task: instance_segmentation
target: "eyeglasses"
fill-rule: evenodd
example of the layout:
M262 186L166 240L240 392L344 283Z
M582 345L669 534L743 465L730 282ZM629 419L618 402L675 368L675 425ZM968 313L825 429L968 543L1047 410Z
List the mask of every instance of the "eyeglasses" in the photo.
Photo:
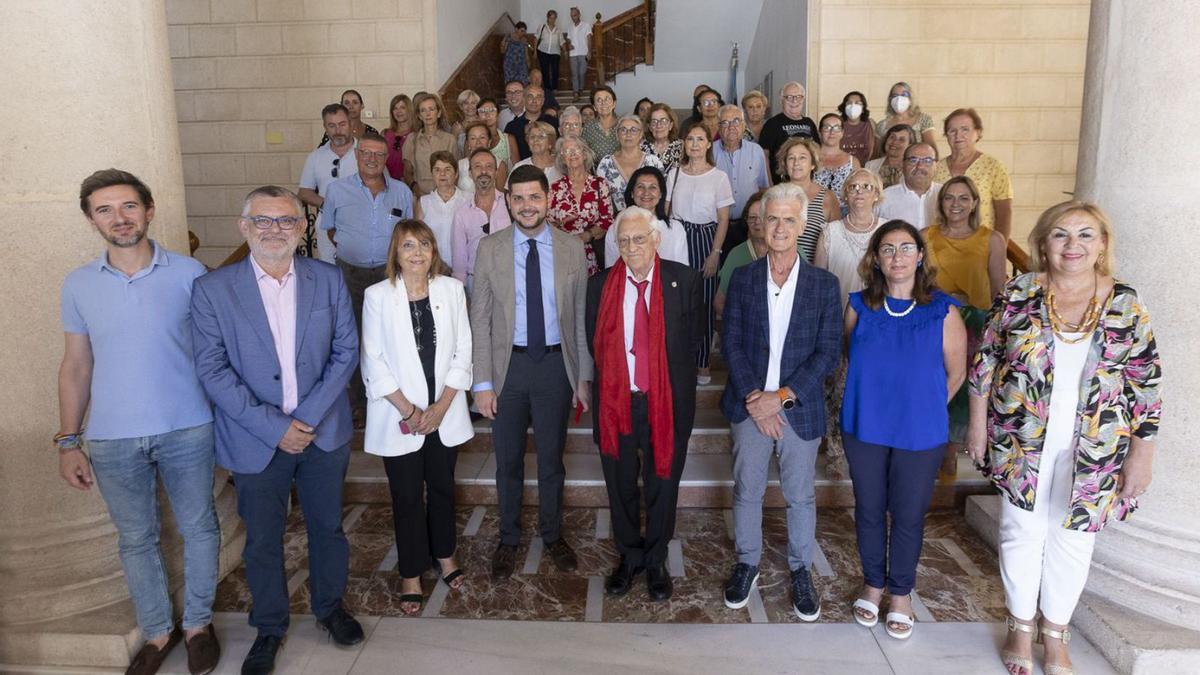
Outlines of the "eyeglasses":
M618 132L623 135L635 135L641 133L641 129L637 127L619 127Z
M782 97L785 102L792 103L796 103L801 102L805 99L804 95L786 95Z
M898 255L906 258L915 256L919 250L918 244L912 243L905 243L898 246L888 245L881 246L878 251L879 256L885 258L893 258Z
M561 150L561 154L565 157L581 156L582 152L576 148L569 148Z
M931 157L910 157L904 161L910 166L930 166L934 164L936 160Z
M843 127L839 124L835 125L822 125L820 128L821 131L842 131Z
M574 122L561 122L559 126L562 128L579 128L582 126L581 122L576 121Z
M340 159L342 158L335 158L332 162L331 176L334 178L338 178Z
M650 235L646 234L643 234L630 237L618 237L617 242L618 249L627 249L632 246L643 247L650 239Z
M387 151L368 151L360 148L358 151L359 155L368 160L374 159L379 160L385 160L387 156Z
M286 216L275 218L264 216L256 216L245 219L253 224L256 229L265 231L270 229L272 225L276 225L282 230L288 231L297 227L304 219L293 216Z
M726 128L734 126L739 126L743 123L741 119L734 118L734 119L723 120L718 122L718 128Z
M649 121L649 125L653 127L667 126L671 124L671 120L664 118L653 118Z
M873 193L875 190L875 186L869 183L863 184L855 183L847 186L847 191L854 194L869 193Z
M720 102L717 100L711 99L701 100L700 104L701 106L708 107L717 106Z

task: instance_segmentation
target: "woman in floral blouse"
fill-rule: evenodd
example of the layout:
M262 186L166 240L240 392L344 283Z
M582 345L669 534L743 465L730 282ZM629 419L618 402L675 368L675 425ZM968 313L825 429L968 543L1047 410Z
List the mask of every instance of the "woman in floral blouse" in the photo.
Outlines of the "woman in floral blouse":
M547 220L564 232L577 235L584 242L587 259L589 276L594 274L601 268L592 242L603 240L614 218L609 187L605 180L592 174L594 163L594 156L588 144L577 138L565 138L558 141L555 164L563 176L551 185ZM603 249L601 244L595 248Z
M1113 238L1108 218L1092 203L1073 201L1056 205L1043 213L1028 240L1036 271L1010 280L992 308L970 376L970 418L966 445L976 463L986 463L991 478L1004 497L1000 521L1000 563L1009 614L1007 640L1000 657L1011 673L1032 674L1031 640L1038 631L1045 639L1046 673L1071 673L1067 627L1086 581L1096 535L1109 521L1127 519L1150 481L1155 436L1159 425L1161 366L1147 310L1132 287L1112 278ZM1042 615L1040 627L1034 623L1038 610Z

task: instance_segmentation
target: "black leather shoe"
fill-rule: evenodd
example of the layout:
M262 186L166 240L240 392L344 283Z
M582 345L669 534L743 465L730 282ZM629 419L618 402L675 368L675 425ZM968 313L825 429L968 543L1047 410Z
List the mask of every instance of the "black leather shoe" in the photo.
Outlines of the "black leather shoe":
M562 537L547 546L547 551L557 569L563 572L571 572L576 570L578 565L576 554Z
M241 671L241 675L269 675L274 669L276 656L283 640L279 636L259 634L243 662Z
M492 559L491 574L492 579L496 581L507 579L512 576L515 570L516 556L516 546L501 543L497 547Z
M338 607L326 617L317 621L318 625L329 633L331 638L337 645L345 647L353 646L362 642L364 635L361 624L342 608Z
M612 596L621 596L627 593L631 588L634 578L639 574L644 571L644 567L640 566L635 567L630 565L623 556L619 564L611 574L606 578L605 589L608 594Z
M673 583L670 575L663 563L658 564L647 567L647 588L649 597L655 601L665 601L671 597L673 590Z

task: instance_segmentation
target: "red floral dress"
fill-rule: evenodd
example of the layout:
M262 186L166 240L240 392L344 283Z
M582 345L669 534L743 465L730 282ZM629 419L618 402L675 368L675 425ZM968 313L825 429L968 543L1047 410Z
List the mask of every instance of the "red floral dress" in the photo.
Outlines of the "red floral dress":
M589 175L580 199L576 201L569 177L565 175L551 185L549 210L547 216L548 221L566 233L578 234L597 225L607 231L614 219L613 207L608 184L601 177ZM585 245L589 275L594 275L599 269L597 259L591 241Z

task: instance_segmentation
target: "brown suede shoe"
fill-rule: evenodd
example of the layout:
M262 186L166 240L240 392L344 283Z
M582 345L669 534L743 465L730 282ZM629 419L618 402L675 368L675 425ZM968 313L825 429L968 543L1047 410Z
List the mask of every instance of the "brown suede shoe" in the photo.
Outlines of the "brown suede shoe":
M161 649L148 642L141 648L125 671L126 675L154 675L158 671L168 654L180 641L182 637L182 631L176 627L170 634L167 642Z
M205 627L203 631L186 640L185 645L187 653L188 668L191 675L207 675L215 670L220 658L220 648L212 623Z

